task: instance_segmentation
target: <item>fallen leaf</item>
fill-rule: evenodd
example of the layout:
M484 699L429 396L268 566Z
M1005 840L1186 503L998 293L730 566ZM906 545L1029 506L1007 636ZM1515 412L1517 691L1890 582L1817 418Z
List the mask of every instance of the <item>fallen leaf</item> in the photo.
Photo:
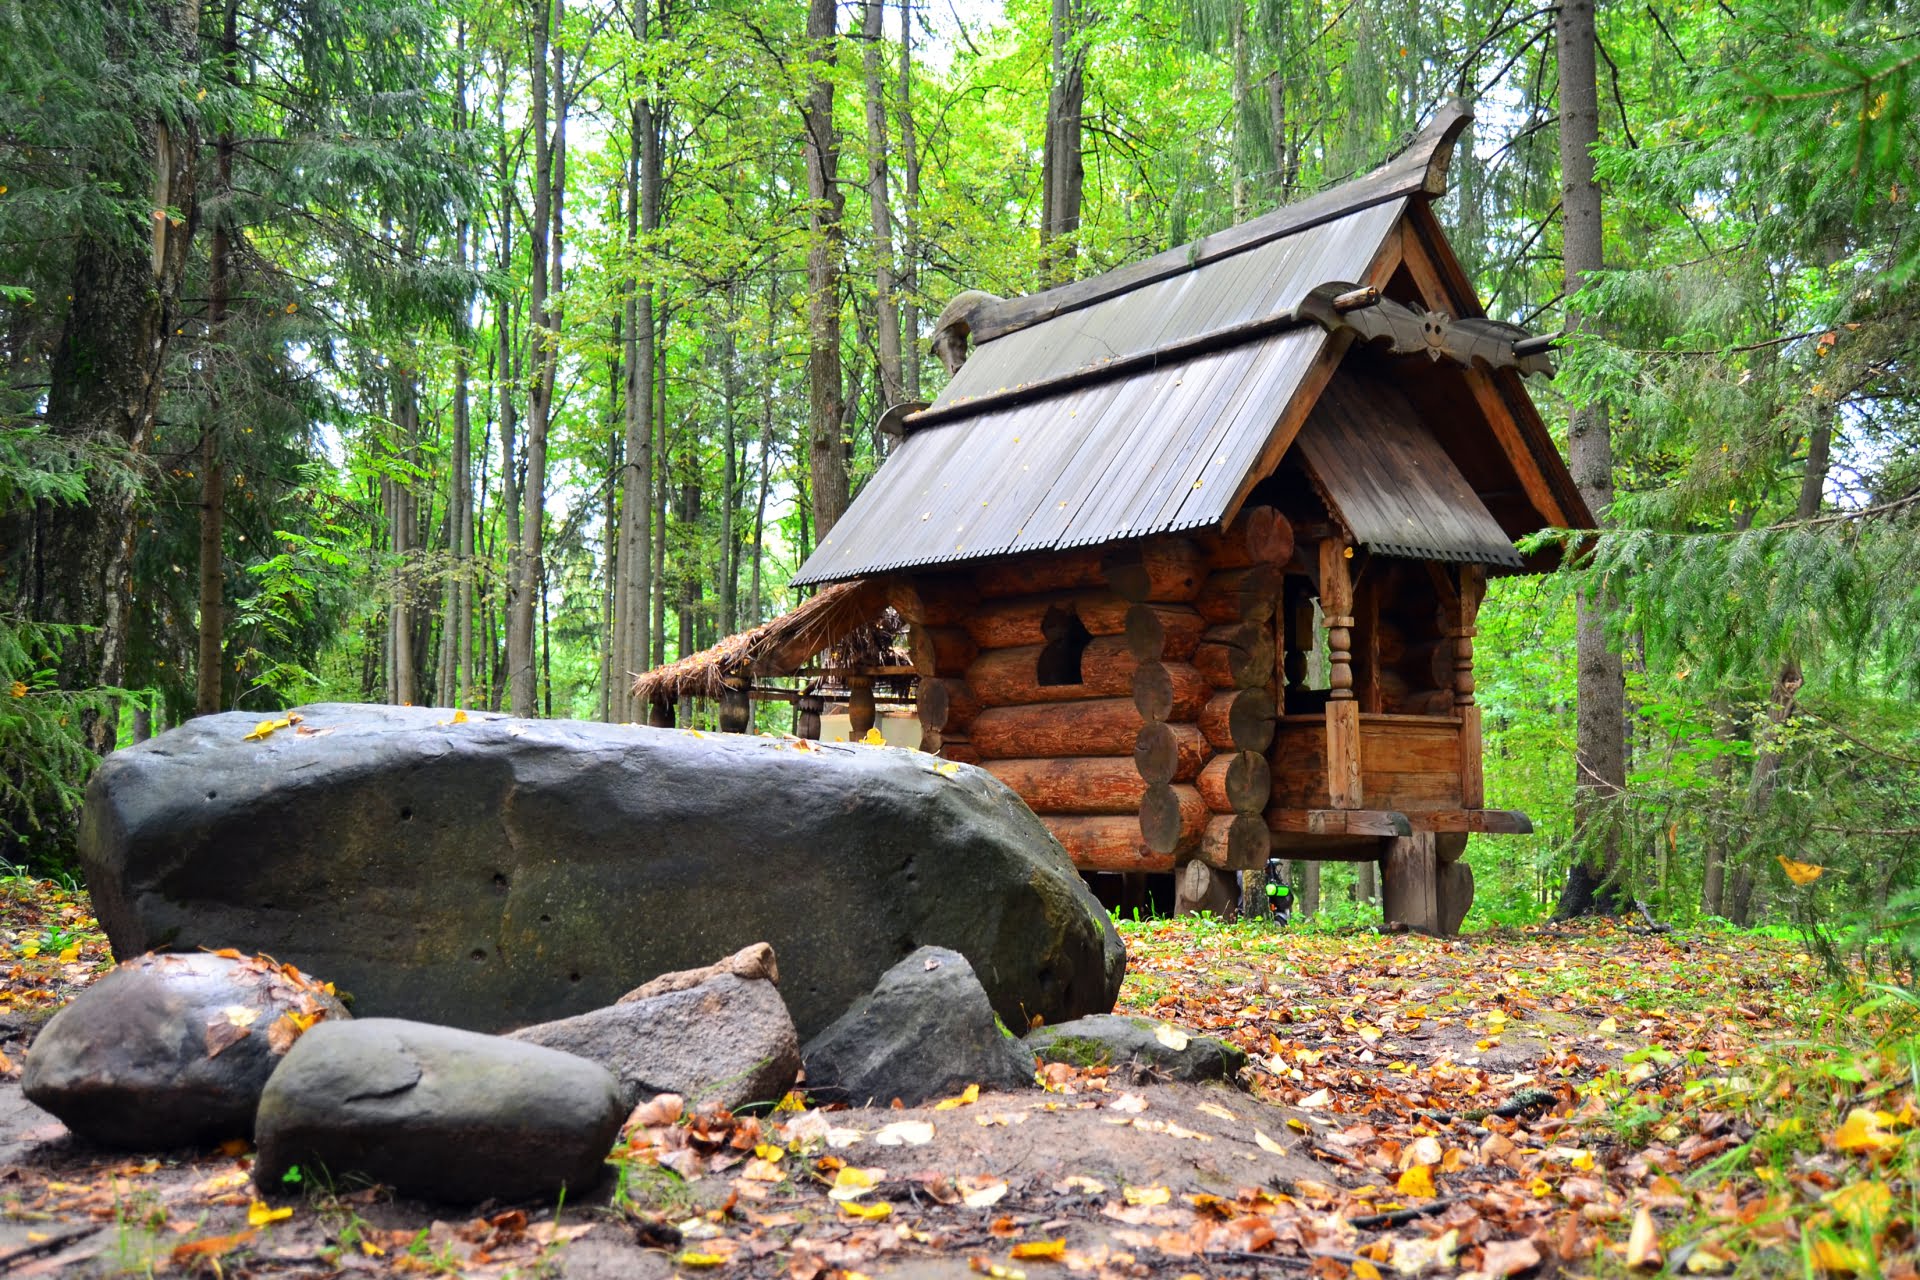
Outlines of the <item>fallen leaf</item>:
M1270 1154L1283 1156L1288 1154L1287 1149L1281 1144L1267 1135L1263 1131L1256 1127L1253 1131L1256 1144L1263 1150Z
M1510 1276L1534 1267L1541 1262L1541 1254L1530 1239L1487 1242L1482 1248L1482 1261L1479 1269L1484 1275L1497 1278Z
M1814 1268L1823 1272L1853 1275L1868 1271L1870 1260L1864 1251L1855 1246L1821 1235L1812 1241L1808 1254Z
M1299 1100L1296 1105L1303 1109L1316 1109L1328 1107L1331 1103L1331 1095L1327 1089L1323 1088Z
M1650 1210L1642 1204L1636 1211L1629 1237L1626 1256L1626 1264L1631 1270L1654 1270L1661 1265L1662 1257L1657 1230Z
M995 1204L1007 1194L1010 1188L1006 1181L989 1175L959 1177L954 1181L961 1194L963 1203L969 1208L984 1208Z
M843 1166L836 1173L833 1187L829 1191L830 1198L836 1201L848 1201L867 1195L886 1175L885 1168L862 1168L851 1166Z
M277 730L289 727L294 722L286 718L259 721L253 730L244 736L243 741L257 741L264 740Z
M1012 1246L1011 1255L1016 1260L1038 1259L1057 1260L1063 1258L1066 1250L1066 1239L1061 1238L1048 1240L1025 1242Z
M1197 1105L1197 1110L1222 1120L1237 1123L1238 1119L1233 1113L1217 1103L1207 1101Z
M1868 1108L1853 1108L1839 1129L1829 1139L1836 1150L1844 1152L1871 1152L1889 1149L1898 1145L1900 1140L1895 1136L1884 1131L1878 1113Z
M891 1212L891 1205L883 1201L872 1204L862 1204L849 1200L842 1200L839 1206L842 1211L851 1217L867 1220L877 1220L887 1218Z
M1167 1204L1171 1197L1170 1189L1164 1186L1153 1186L1149 1187L1123 1187L1123 1195L1127 1204L1137 1206L1155 1206Z
M1851 1225L1871 1231L1878 1231L1886 1222L1891 1213L1893 1201L1892 1191L1885 1183L1877 1181L1865 1181L1852 1184L1828 1196L1827 1200L1840 1218Z
M934 1127L930 1122L910 1120L895 1122L884 1126L873 1135L873 1143L882 1146L915 1146L924 1145L932 1141L935 1133Z
M1396 1190L1401 1195L1431 1198L1438 1194L1432 1176L1432 1166L1424 1164L1415 1164L1402 1172L1396 1182Z
M1603 1036L1611 1036L1617 1034L1619 1029L1617 1018L1609 1016L1596 1026L1596 1033Z
M178 1266L185 1266L199 1259L209 1259L223 1256L251 1240L257 1233L256 1229L250 1228L231 1234L206 1238L181 1244L173 1249L170 1256L173 1263Z
M1190 1038L1186 1033L1166 1023L1162 1023L1156 1028L1155 1037L1159 1043L1176 1052L1185 1050L1189 1046Z
M1053 1185L1053 1189L1062 1194L1077 1194L1089 1196L1105 1195L1107 1189L1105 1184L1088 1176L1076 1174L1070 1175Z
M938 1111L950 1110L975 1103L979 1096L980 1088L977 1083L968 1085L960 1095L939 1101L934 1105L933 1110Z
M256 1200L250 1203L248 1210L248 1221L250 1226L258 1227L289 1218L293 1215L293 1208L289 1206L274 1208L262 1201Z

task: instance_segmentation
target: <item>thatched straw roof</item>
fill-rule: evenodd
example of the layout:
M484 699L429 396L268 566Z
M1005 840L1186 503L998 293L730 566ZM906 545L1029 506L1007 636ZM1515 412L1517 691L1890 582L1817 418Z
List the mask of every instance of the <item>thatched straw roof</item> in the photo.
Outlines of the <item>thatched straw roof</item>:
M683 697L718 698L727 675L778 676L792 674L822 652L834 649L841 662L830 661L825 665L880 665L891 661L893 631L881 622L887 610L886 582L882 579L853 580L829 586L791 611L750 630L728 637L712 647L635 677L634 695L643 702L674 701Z

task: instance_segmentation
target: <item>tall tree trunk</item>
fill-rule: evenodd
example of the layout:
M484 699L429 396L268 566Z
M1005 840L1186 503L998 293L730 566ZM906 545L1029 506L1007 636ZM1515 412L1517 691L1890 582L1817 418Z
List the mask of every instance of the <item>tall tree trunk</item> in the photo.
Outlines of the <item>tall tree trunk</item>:
M456 352L454 373L453 432L450 467L449 519L452 566L442 632L448 655L445 665L442 698L455 706L466 706L469 696L471 654L473 527L470 374L468 349L463 338ZM462 270L466 269L470 226L462 219L456 230L456 252Z
M412 602L413 589L411 557L414 551L414 501L409 478L415 457L418 431L418 395L412 367L395 367L393 418L397 437L395 453L398 464L387 485L390 547L395 563L393 600L389 615L392 679L388 689L391 702L410 706L419 701L416 677Z
M729 281L726 289L727 303L720 339L722 367L722 498L720 532L720 564L718 578L718 631L721 636L733 635L737 628L737 608L739 567L738 513L739 509L739 467L737 453L739 435L736 420L740 381L735 327L739 319L740 293L738 281Z
M232 252L230 243L233 140L230 130L223 130L216 142L215 212L210 245L208 318L210 363L209 410L201 438L198 587L199 591L195 715L215 714L222 709L224 658L224 504L225 476L220 444L224 411L222 373L229 362L227 321L231 295ZM237 0L226 0L222 15L222 76L231 84L237 47Z
M876 345L880 380L880 411L903 400L901 329L896 293L892 220L889 202L889 156L882 47L885 0L864 0L862 29L867 137L867 189L869 198L876 291L875 302Z
M538 673L535 662L535 597L544 586L544 506L548 437L557 369L560 320L549 299L560 292L566 114L563 49L557 39L563 0L538 0L533 32L532 85L532 128L535 146L535 191L530 246L529 345L535 362L528 400L524 523L508 633L509 684L512 715L538 715Z
M1250 89L1250 56L1245 7L1243 0L1234 0L1230 7L1230 36L1232 67L1232 102L1234 118L1233 143L1233 171L1231 183L1232 218L1236 225L1249 217L1250 199L1248 177L1253 164L1253 149L1250 138L1251 109L1249 105Z
M602 488L602 543L606 558L601 597L598 717L607 723L629 718L624 713L629 700L617 691L615 674L620 635L620 578L623 567L620 557L619 481L624 469L622 459L623 434L622 401L624 381L622 316L618 312L610 319L611 339L608 361L607 478ZM616 225L621 218L622 189L615 188L613 221Z
M500 429L501 499L506 568L506 612L511 615L520 577L522 518L516 393L520 370L513 338L518 322L517 310L503 293L497 304L496 323ZM500 177L499 204L499 270L503 279L513 278L513 214L516 206L517 172L510 159L504 103L505 87L511 78L506 54L501 55L495 103L495 123L498 139L497 164ZM489 708L498 712L506 704L512 643L509 637L504 654L497 633L496 592L489 596L486 627L491 671ZM511 638L512 624L509 619L506 628Z
M196 162L199 146L190 113L171 121L158 118L131 122L143 149L141 180L150 184L151 209L166 213L105 234L83 231L75 252L65 316L51 362L45 417L50 434L76 447L111 448L115 463L138 463L148 449L162 391L171 337L181 322L180 290L197 221ZM118 687L124 680L129 639L135 494L91 484L84 505L41 507L28 594L34 619L93 628L65 644L55 660L64 688ZM138 62L157 84L188 83L197 73L199 7L190 0L145 10L161 28L156 48L114 51L125 60ZM80 726L87 747L102 756L117 745L118 713L86 711Z
M848 454L844 425L846 406L842 396L842 377L839 284L844 199L837 186L838 136L833 122L834 90L831 72L837 56L836 0L810 0L807 29L811 75L802 114L809 194L809 457L813 507L818 528L823 536L841 516L850 501Z
M1051 85L1043 151L1042 284L1058 283L1070 277L1076 250L1072 238L1079 228L1084 178L1082 147L1085 47L1077 41L1079 12L1075 0L1051 0Z
M900 327L903 337L901 393L905 401L918 402L921 398L919 316L917 304L919 248L916 235L919 206L919 159L912 103L912 0L900 0L899 120L904 205L902 223L900 290Z
M761 419L758 453L760 470L753 531L753 557L749 603L749 625L758 625L764 618L762 589L766 509L771 485L773 439L773 396L761 396ZM768 278L766 319L767 327L763 342L762 379L770 386L775 375L775 347L779 310L778 273L769 271Z
M666 562L669 516L670 481L668 464L670 459L667 422L667 387L663 369L669 316L663 308L657 315L654 352L651 367L657 372L648 386L648 394L657 397L652 413L657 426L654 506L658 522L654 537L652 575L653 585L651 639L653 652L650 666L659 666L665 662L665 619L667 588Z
M1607 601L1593 591L1583 591L1576 602L1577 713L1575 799L1576 849L1556 912L1560 918L1618 909L1617 880L1621 870L1621 811L1625 795L1625 694L1622 660L1607 642ZM1593 152L1600 138L1593 0L1564 0L1557 19L1559 82L1559 133L1563 214L1564 287L1569 298L1604 264L1601 191L1594 177ZM1603 524L1607 522L1614 491L1610 429L1606 405L1597 403L1572 411L1569 424L1569 466L1587 506ZM1589 318L1570 306L1568 329L1584 329Z

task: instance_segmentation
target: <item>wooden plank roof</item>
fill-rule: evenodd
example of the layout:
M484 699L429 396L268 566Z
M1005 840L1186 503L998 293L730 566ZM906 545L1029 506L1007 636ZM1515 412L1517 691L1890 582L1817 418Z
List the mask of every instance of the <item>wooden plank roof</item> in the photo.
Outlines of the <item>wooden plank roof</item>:
M1353 335L1330 330L1325 295L1330 282L1367 282L1383 260L1398 260L1402 224L1412 208L1443 190L1446 161L1469 116L1453 103L1401 155L1363 178L1138 264L1026 298L992 302L973 312L968 327L977 344L933 406L905 418L906 437L794 577L797 584L830 582L914 567L1111 542L1226 524L1254 480L1277 462L1289 405L1322 381Z
M1355 544L1387 556L1455 561L1519 569L1524 563L1510 539L1403 395L1383 379L1358 377L1351 367L1343 367L1324 389L1292 447L1333 516L1345 526Z

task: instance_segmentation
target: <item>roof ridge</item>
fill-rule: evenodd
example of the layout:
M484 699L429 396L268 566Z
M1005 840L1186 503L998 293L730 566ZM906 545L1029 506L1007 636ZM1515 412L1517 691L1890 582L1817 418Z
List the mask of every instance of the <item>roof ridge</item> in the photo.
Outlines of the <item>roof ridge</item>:
M1059 316L1395 199L1418 194L1433 197L1443 193L1455 143L1473 116L1464 99L1450 98L1405 149L1369 173L1242 223L1106 273L1036 293L980 305L969 317L972 341L978 345Z

